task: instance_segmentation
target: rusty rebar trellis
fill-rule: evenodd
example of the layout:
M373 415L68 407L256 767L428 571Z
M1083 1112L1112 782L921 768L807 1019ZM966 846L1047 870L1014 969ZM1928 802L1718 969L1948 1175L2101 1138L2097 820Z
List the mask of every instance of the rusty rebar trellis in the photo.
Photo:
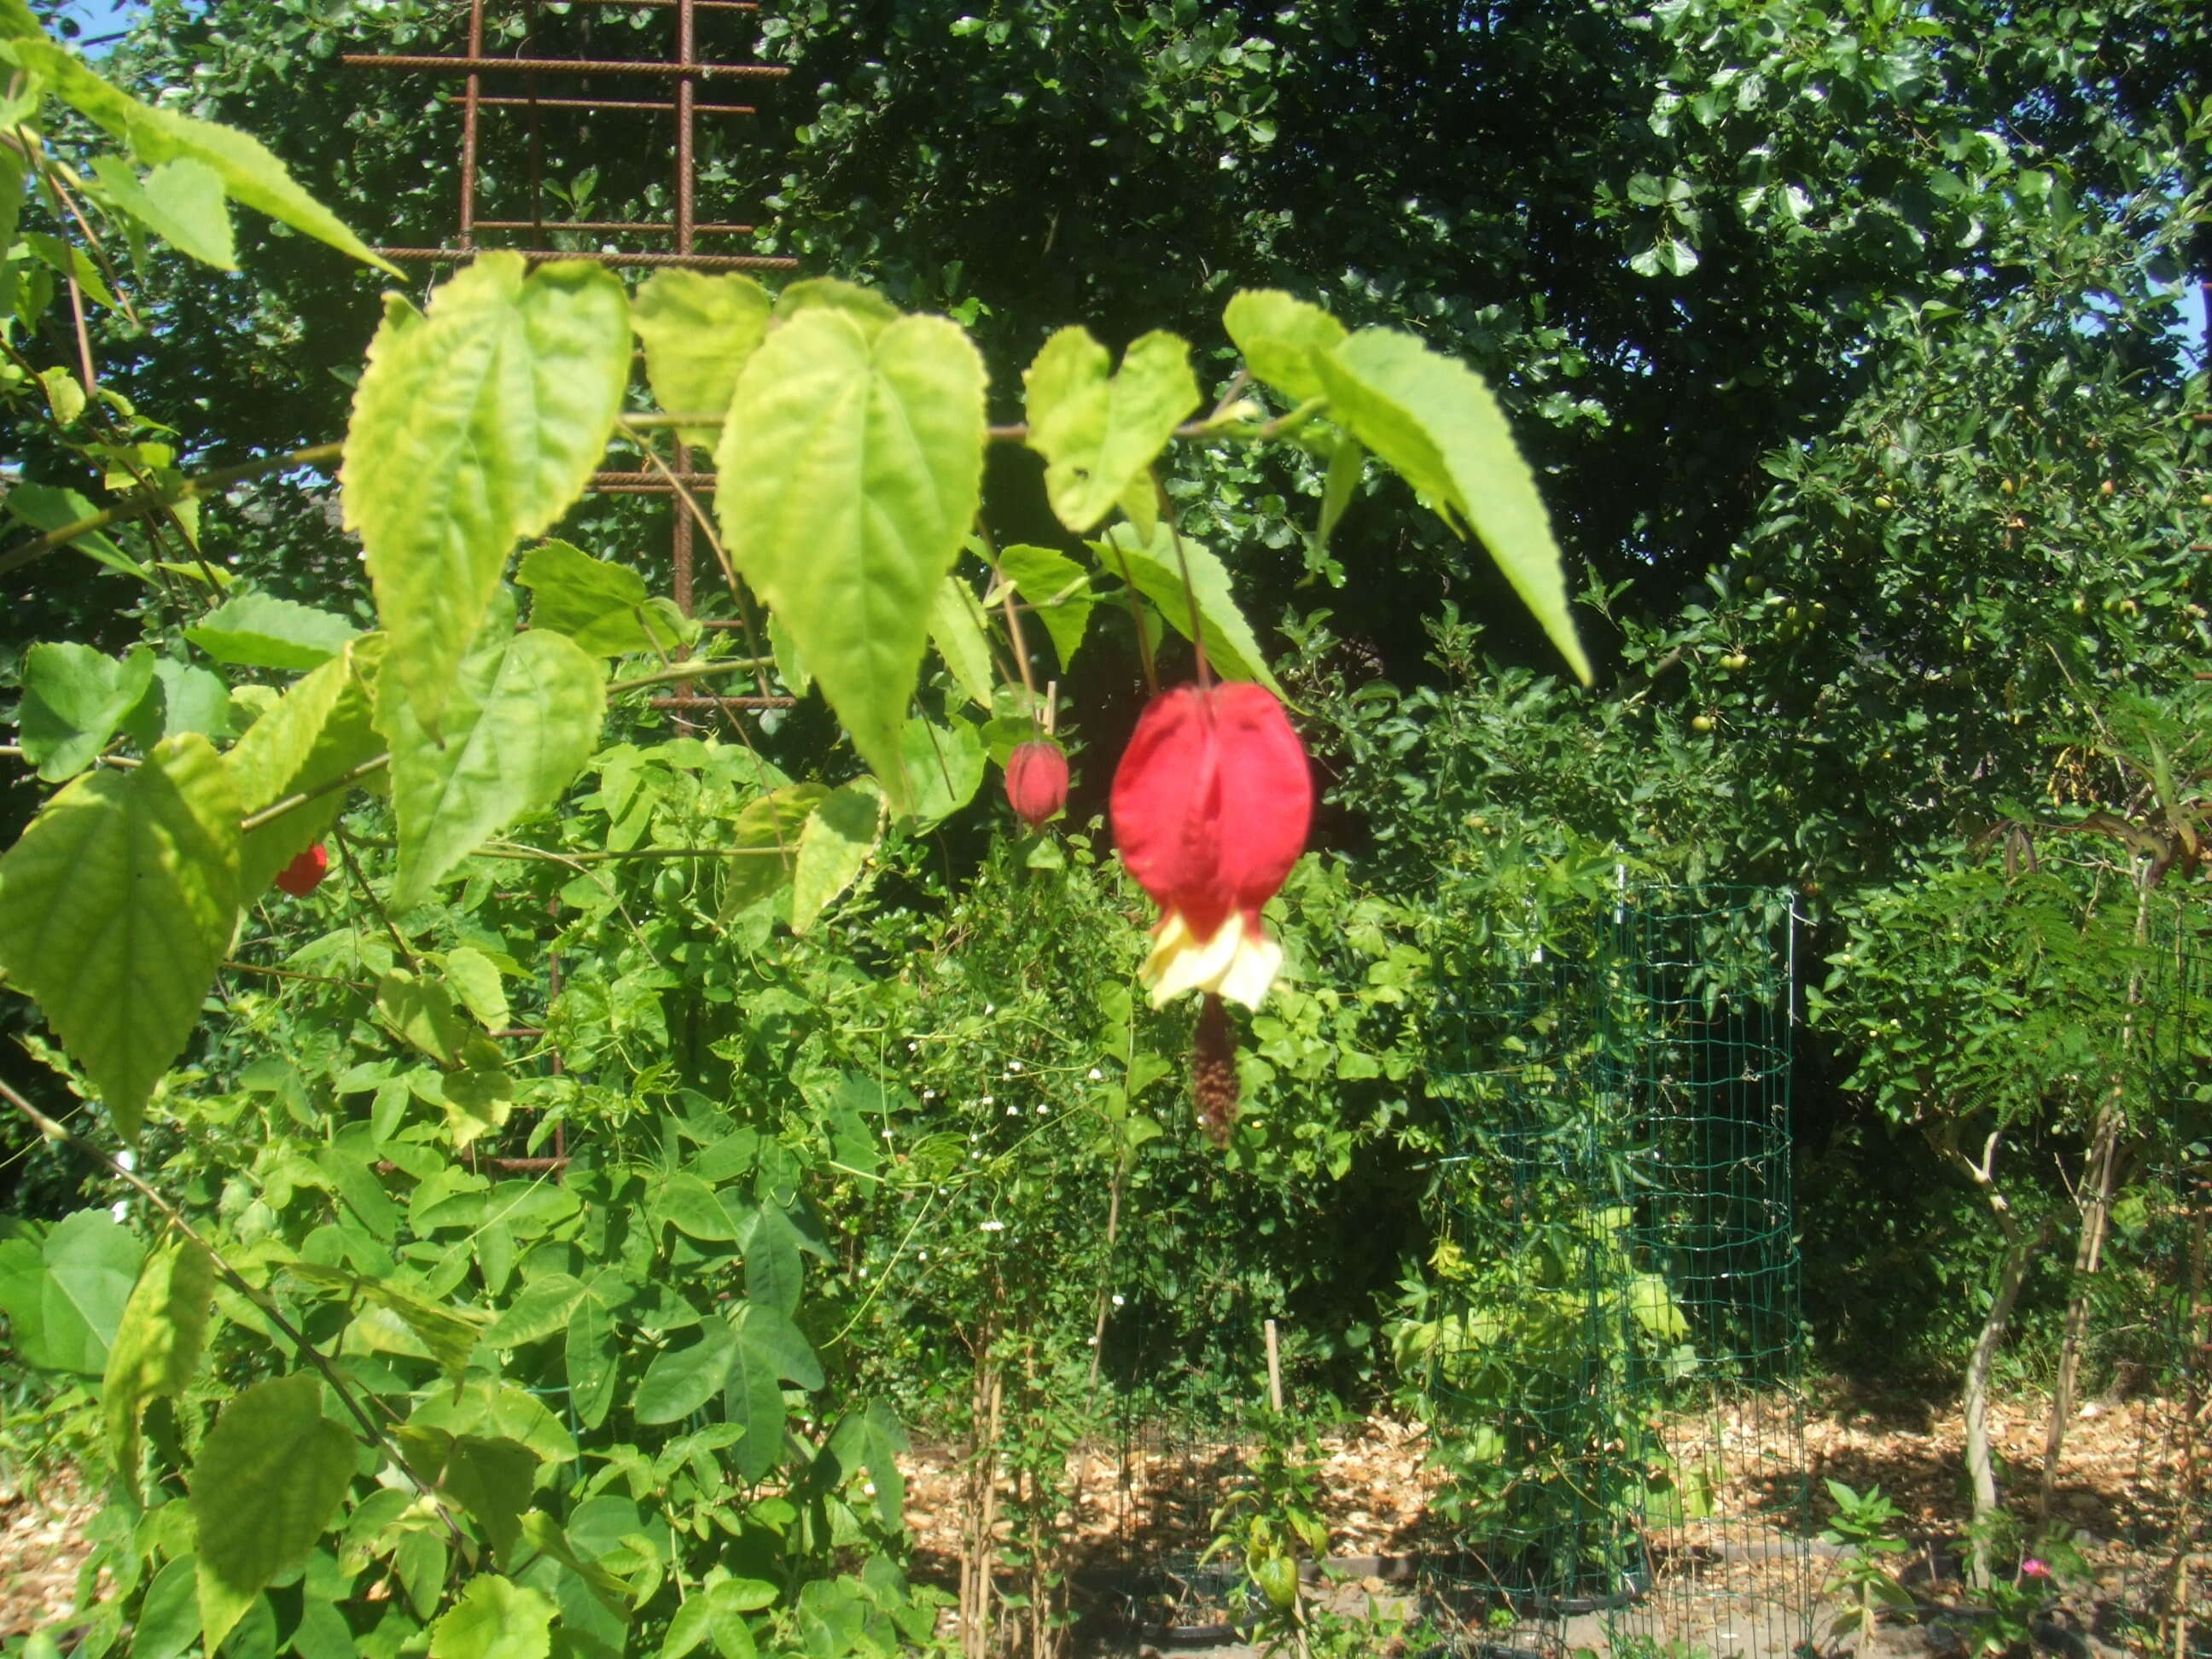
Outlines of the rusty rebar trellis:
M579 0L579 3L672 9L677 31L673 59L553 58L526 55L536 33L538 0L523 0L530 23L517 56L500 57L486 52L487 0L470 0L467 48L462 56L345 53L344 64L386 71L436 73L463 77L459 221L454 246L379 248L394 261L428 264L459 261L488 249L480 234L529 233L529 245L514 248L530 260L582 259L612 267L769 271L795 270L798 261L782 257L701 252L700 238L753 234L753 224L697 222L695 142L698 118L753 116L752 104L699 101L704 82L773 82L789 75L781 65L719 61L702 54L697 26L701 12L757 13L758 0ZM545 219L543 213L541 113L547 112L591 113L610 111L665 113L673 116L672 216L666 222ZM666 469L595 471L590 488L600 494L667 496L672 500L672 598L687 616L694 610L694 526L688 495L712 493L715 475L695 467L693 453L679 434L672 434L673 454ZM490 219L478 216L478 173L485 111L522 111L527 120L531 165L530 219ZM575 95L540 96L540 76L564 76L586 81L641 77L674 82L670 97ZM702 696L682 685L653 706L674 709L782 707L793 700L780 696ZM546 246L553 235L578 233L671 241L667 247L567 251ZM487 77L522 76L522 96L487 94Z

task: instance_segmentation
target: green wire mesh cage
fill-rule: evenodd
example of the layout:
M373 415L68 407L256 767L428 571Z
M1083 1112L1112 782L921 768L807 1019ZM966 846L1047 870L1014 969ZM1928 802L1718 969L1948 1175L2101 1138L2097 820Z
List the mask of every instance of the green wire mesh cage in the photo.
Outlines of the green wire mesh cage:
M1794 1651L1811 1637L1814 1581L1806 1510L1796 1254L1792 1231L1788 1112L1795 939L1788 895L1769 890L1622 884L1609 900L1534 916L1519 939L1491 939L1483 976L1457 1012L1463 1069L1443 1080L1455 1144L1440 1173L1427 1304L1400 1336L1401 1352L1425 1354L1446 1484L1434 1502L1456 1546L1428 1565L1425 1586L1436 1616L1469 1650L1502 1659L1594 1646L1763 1659Z

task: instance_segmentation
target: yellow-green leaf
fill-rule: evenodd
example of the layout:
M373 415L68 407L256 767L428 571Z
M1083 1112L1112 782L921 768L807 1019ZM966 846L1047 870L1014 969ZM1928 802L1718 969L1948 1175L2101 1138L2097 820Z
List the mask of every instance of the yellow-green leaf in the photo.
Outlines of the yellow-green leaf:
M141 1419L146 1405L157 1397L180 1398L197 1370L204 1343L215 1280L214 1259L196 1244L181 1241L152 1256L145 1265L114 1334L102 1385L101 1401L114 1468L135 1498L138 1491Z
M1344 326L1328 313L1279 289L1241 290L1230 301L1224 315L1224 327L1243 354L1253 375L1299 404L1324 394L1324 386L1312 357L1333 350L1347 337Z
M453 674L441 723L443 742L418 722L412 704L392 696L390 672L381 678L377 723L391 746L394 805L401 849L391 902L402 910L419 902L485 838L557 798L596 747L604 711L605 686L599 666L571 640L552 632L505 633L495 613L477 645Z
M765 289L752 278L736 273L717 276L672 269L656 271L640 287L633 302L632 323L645 348L647 378L656 400L667 414L721 414L726 410L739 373L766 333L773 300ZM683 442L713 447L720 435L718 427L683 428Z
M971 525L979 498L984 443L984 369L977 351L958 327L941 319L909 317L884 324L873 334L844 308L815 305L775 328L741 374L718 453L720 508L726 545L738 570L780 618L863 758L896 788L901 732L926 645L931 605Z
M1068 326L1050 337L1024 375L1030 447L1048 457L1045 488L1055 514L1070 530L1085 534L1104 519L1138 477L1146 473L1199 398L1185 341L1164 331L1146 334L1128 347L1119 371L1109 376L1107 350L1084 328Z
M1592 674L1569 611L1565 568L1542 500L1494 397L1476 373L1402 332L1370 328L1358 332L1329 353L1313 353L1311 360L1329 398L1329 416L1401 474L1456 532L1462 519L1474 528L1500 568L1583 684Z
M427 315L392 295L355 397L341 477L347 526L359 530L401 692L423 729L435 733L454 669L487 613L507 555L519 538L543 533L581 493L605 447L630 371L630 329L622 284L604 269L579 262L556 262L526 276L521 255L487 254L433 295Z
M999 550L999 570L1032 609L1032 618L1041 623L1052 639L1064 672L1084 639L1093 605L1090 574L1084 568L1055 550L1024 544L1012 544ZM1149 542L1150 532L1141 538Z
M988 641L978 617L973 596L957 575L947 575L933 602L929 626L930 637L963 692L980 707L989 709L994 682Z
M546 1659L551 1649L550 1626L557 1610L554 1602L538 1591L514 1583L499 1575L480 1574L469 1581L459 1601L432 1626L429 1644L430 1659Z
M1178 633L1191 638L1194 595L1199 627L1210 665L1222 678L1259 682L1282 695L1255 635L1235 601L1227 569L1207 547L1185 536L1177 543L1170 527L1160 526L1149 542L1140 542L1130 526L1116 524L1093 547L1106 571L1126 574Z
M242 902L258 897L288 862L325 835L345 801L343 787L323 787L376 756L385 746L374 727L374 687L384 647L383 635L370 634L348 642L341 654L306 674L249 727L223 758L244 817L252 817L281 800L321 787L324 793L246 834L241 847L240 886Z
M878 841L886 793L875 778L862 777L838 787L819 804L800 832L793 878L792 925L794 933L804 933L821 914L858 876Z
M102 771L78 780L55 797L0 862L0 963L14 987L36 1000L70 1054L84 1067L123 1137L133 1139L155 1083L182 1052L229 939L239 902L240 845L238 799L221 761L203 736L182 734L160 742L140 767L126 775Z

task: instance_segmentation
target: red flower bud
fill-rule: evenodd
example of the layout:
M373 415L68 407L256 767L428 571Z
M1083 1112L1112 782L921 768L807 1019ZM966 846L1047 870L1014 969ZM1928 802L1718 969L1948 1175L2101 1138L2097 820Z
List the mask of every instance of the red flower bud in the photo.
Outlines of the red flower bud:
M1010 754L1005 766L1005 787L1012 807L1034 831L1064 810L1070 777L1066 752L1055 743L1047 740L1034 740L1018 744Z
M303 897L312 893L325 877L331 863L325 845L318 842L300 854L274 878L274 885L290 896Z
M1277 698L1261 685L1241 683L1177 688L1158 697L1146 708L1117 769L1110 803L1115 844L1127 867L1164 912L1146 972L1156 1006L1187 990L1200 989L1256 1007L1279 968L1282 951L1261 924L1261 908L1279 888L1304 849L1311 815L1312 786L1304 750Z

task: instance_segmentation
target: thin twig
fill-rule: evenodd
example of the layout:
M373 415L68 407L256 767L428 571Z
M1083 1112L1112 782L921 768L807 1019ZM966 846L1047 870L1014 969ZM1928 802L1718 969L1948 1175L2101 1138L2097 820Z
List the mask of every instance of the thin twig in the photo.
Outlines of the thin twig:
M173 488L141 489L128 495L109 508L46 532L0 554L0 575L6 574L76 539L116 525L164 512L177 501L202 496L233 483L271 472L342 459L344 444L333 441L183 479Z
M343 788L386 767L392 759L388 751L374 757L309 789L288 796L241 820L240 835L249 834L305 804L334 790Z
M353 881L364 899L382 921L393 941L401 959L411 973L420 968L417 958L367 879L342 829L333 826L333 836Z

